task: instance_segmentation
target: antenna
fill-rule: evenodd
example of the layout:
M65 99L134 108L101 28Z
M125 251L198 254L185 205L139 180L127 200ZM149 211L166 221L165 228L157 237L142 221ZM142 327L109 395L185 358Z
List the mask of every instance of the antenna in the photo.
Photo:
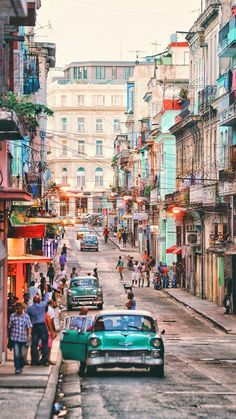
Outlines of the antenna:
M139 57L140 53L143 53L147 51L144 50L130 50L127 52L131 53L135 53L136 55L136 59L135 64L139 64Z
M157 46L161 46L162 45L158 43L156 39L155 41L150 43L152 45L154 45L154 54L158 53L157 52Z

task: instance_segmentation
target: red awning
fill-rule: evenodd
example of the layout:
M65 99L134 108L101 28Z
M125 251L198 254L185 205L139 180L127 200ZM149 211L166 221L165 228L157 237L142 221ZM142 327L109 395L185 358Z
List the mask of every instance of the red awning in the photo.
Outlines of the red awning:
M182 253L182 247L176 247L174 251L172 253L177 255L181 255Z
M18 264L27 263L33 263L37 262L42 263L50 263L52 259L52 258L44 256L41 256L29 254L30 255L16 256L8 256L7 260L8 262L8 264L14 263Z
M32 195L27 192L26 191L13 188L0 188L0 201L31 201L32 199Z
M176 243L175 245L173 245L170 247L166 249L166 253L168 253L169 254L174 252L174 251L177 247Z
M9 229L8 236L10 238L44 238L46 234L46 226L42 224L40 225L30 225L14 226Z

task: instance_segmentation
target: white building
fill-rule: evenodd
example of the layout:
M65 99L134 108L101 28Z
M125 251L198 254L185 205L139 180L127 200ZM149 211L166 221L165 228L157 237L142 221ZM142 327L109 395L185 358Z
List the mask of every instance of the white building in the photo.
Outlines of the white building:
M50 118L48 128L49 145L48 154L48 163L52 173L53 180L62 187L60 197L52 206L59 215L97 212L107 207L107 194L112 186L113 172L111 166L113 154L114 140L117 134L124 131L123 119L126 108L126 82L133 73L133 63L129 62L75 62L67 66L64 71L64 77L53 81L48 87L48 105L54 112L54 118Z

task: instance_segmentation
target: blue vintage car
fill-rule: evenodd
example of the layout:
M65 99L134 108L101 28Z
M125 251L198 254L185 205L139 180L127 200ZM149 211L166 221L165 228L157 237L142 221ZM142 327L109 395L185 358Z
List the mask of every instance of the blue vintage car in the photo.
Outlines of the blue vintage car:
M88 234L85 234L81 240L80 245L80 249L81 251L92 250L98 251L98 239L96 235Z
M71 330L69 325L77 320L66 319L68 323L61 338L61 350L64 359L68 359L86 361L88 375L96 374L97 368L128 368L132 367L149 369L152 375L160 377L164 377L164 346L162 338L163 332L159 333L157 325L151 314L148 311L111 310L107 311L103 311L94 318L93 325L91 316L79 316L75 317L80 324L77 330Z

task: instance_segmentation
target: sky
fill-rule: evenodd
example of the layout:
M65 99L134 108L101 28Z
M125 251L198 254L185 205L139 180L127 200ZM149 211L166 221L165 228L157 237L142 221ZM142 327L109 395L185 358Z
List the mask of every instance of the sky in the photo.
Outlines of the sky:
M200 13L201 0L71 0L41 0L42 7L38 10L37 24L35 30L35 40L39 42L56 42L56 67L60 68L73 61L96 60L135 60L136 50L140 51L140 57L163 51L170 40L170 35L178 31L188 31ZM160 45L151 44L156 43Z

